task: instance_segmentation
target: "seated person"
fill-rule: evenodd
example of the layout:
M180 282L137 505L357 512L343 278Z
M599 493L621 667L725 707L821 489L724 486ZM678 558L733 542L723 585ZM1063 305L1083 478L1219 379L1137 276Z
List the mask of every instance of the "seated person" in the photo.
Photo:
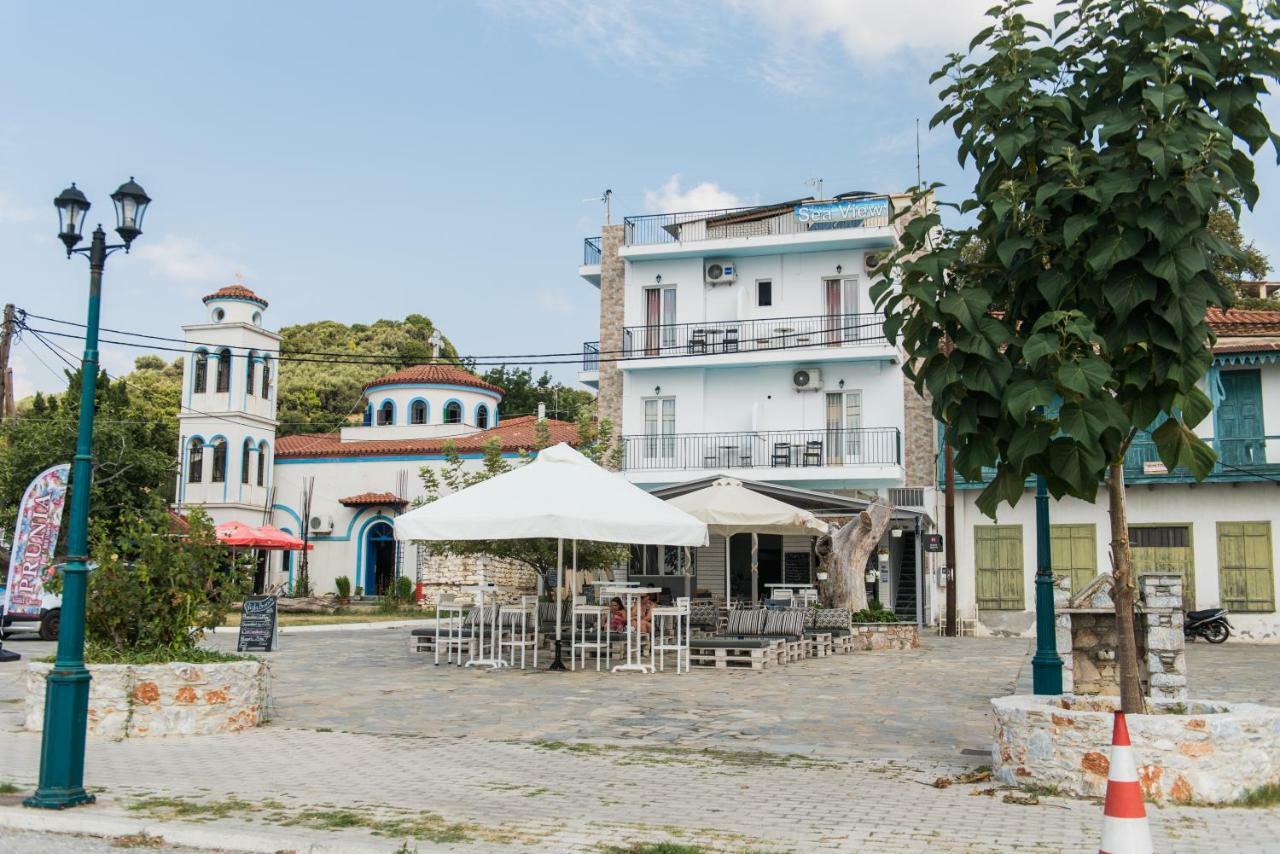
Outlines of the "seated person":
M616 633L624 631L626 627L625 609L622 600L618 597L613 597L609 603L609 615L611 631Z
M652 612L655 607L655 603L652 594L647 594L638 601L636 607L636 612L633 616L633 622L642 634L646 634L650 632L652 621Z

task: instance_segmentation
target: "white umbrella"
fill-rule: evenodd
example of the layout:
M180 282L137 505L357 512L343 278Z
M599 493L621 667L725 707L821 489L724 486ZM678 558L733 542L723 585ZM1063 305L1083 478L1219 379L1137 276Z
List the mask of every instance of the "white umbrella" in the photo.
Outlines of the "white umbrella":
M729 593L730 537L736 533L752 533L752 573L754 578L757 572L758 550L757 534L826 534L830 527L810 512L746 488L741 481L730 478L719 478L704 488L672 498L668 502L707 524L710 531L725 536L726 588L726 599Z
M395 520L395 537L400 540L464 540L558 538L557 599L557 641L561 631L561 598L563 587L563 539L639 544L703 546L708 542L707 525L683 511L635 486L621 475L600 467L563 442L539 452L531 462L406 513Z

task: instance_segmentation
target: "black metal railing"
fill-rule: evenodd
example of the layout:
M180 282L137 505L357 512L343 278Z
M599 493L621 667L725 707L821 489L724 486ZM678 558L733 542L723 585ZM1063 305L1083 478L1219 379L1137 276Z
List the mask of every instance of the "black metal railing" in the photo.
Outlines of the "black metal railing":
M624 217L624 244L629 246L692 242L721 239L738 239L764 236L802 234L818 231L886 227L892 221L893 209L891 198L885 196L866 196L857 198L767 206L755 206L710 210ZM838 220L821 216L803 218L801 208L838 211Z
M594 342L585 342L582 369L585 371L599 371L600 350L598 341Z
M866 345L887 343L883 333L883 317L877 314L860 314L803 316L626 327L626 358L647 357L651 358L835 346Z
M632 471L657 470L752 468L791 468L901 464L901 437L898 428L856 428L782 431L757 431L623 436L623 469Z
M601 236L589 237L584 239L584 245L583 266L598 266L601 262Z

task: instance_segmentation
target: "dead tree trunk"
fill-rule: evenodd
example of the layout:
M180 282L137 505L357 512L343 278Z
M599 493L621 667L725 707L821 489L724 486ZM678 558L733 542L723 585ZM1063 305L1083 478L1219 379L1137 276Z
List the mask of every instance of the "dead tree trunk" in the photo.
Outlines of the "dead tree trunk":
M868 606L864 575L868 558L877 547L890 521L892 506L881 499L877 499L850 521L829 535L830 544L825 562L828 578L821 586L821 597L824 607L848 609L852 611L865 610Z
M1139 714L1144 711L1135 630L1135 609L1136 587L1131 547L1127 527L1127 513L1123 465L1121 461L1111 463L1107 484L1109 495L1113 581L1112 597L1115 609L1118 641L1118 659L1122 710L1127 714Z

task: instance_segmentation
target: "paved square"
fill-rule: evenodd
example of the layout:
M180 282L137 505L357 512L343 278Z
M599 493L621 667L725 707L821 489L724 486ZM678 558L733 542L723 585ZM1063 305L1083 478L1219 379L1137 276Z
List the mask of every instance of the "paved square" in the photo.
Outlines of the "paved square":
M1010 803L989 783L934 788L932 781L989 763L988 697L1028 689L1030 644L1026 640L926 638L916 651L867 653L804 661L766 672L699 670L655 675L462 670L408 651L406 629L284 635L282 651L270 654L275 701L269 726L241 735L89 743L87 779L105 790L93 814L141 823L201 819L196 827L227 834L251 829L295 848L325 839L337 850L394 850L407 838L421 850L501 850L517 845L547 851L599 851L601 846L670 840L728 851L1096 850L1102 808L1094 803L1043 795L1035 806ZM1273 850L1280 833L1280 810L1168 808L1150 810L1158 850ZM1280 703L1280 646L1192 646L1188 651L1193 694ZM36 776L39 740L19 730L20 667L6 664L0 674L0 780L30 785ZM43 654L49 644L17 643L23 654ZM210 643L228 649L235 638L219 635Z

